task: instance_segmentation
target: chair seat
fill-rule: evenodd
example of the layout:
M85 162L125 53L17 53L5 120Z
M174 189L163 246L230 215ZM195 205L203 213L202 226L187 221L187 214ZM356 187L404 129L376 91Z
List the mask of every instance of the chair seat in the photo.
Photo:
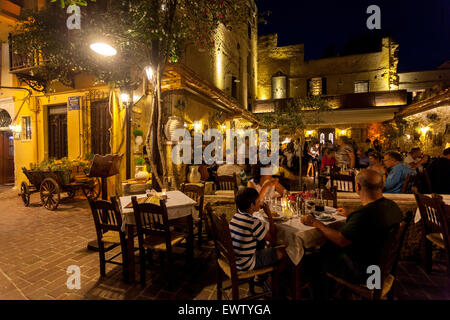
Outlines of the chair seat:
M430 233L432 234L427 234L426 237L427 239L439 247L443 249L445 249L445 246L442 234L440 233Z
M157 234L153 234L147 238L144 239L144 243L143 244L144 248L149 249L163 251L167 250L166 249L166 241L164 236L162 235ZM177 232L171 232L171 245L173 246L183 241L186 237L187 236L183 233Z
M366 285L358 284L354 284L347 281L330 273L326 273L327 276L333 279L337 282L343 285L344 285L354 291L360 295L369 299L373 299L374 290L372 290L368 289ZM388 294L392 287L395 278L393 275L389 274L384 281L382 288L382 290L381 297L384 298Z
M109 242L110 243L120 243L120 236L119 232L113 231L108 231L104 233L102 237L103 242L105 243Z
M246 279L251 278L257 275L268 273L273 271L275 267L267 267L260 269L256 270L244 271L238 271L238 279ZM221 268L226 275L230 278L231 278L231 270L229 264L223 259L218 259L218 263Z

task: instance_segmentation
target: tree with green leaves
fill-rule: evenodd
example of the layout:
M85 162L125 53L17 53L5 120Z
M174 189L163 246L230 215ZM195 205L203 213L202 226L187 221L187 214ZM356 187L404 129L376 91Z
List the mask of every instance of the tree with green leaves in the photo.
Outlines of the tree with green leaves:
M149 65L153 71L150 86L152 90L151 117L146 143L147 154L154 180L160 188L167 186L167 169L165 156L163 150L163 132L161 96L161 82L164 71L167 65L178 61L186 44L195 43L199 48L216 47L215 36L219 28L225 28L234 32L246 32L252 0L90 0L53 0L38 12L24 12L14 38L14 51L31 58L38 52L44 59L44 64L33 69L33 79L37 79L44 85L49 81L58 80L65 84L70 84L73 75L82 72L93 74L101 81L131 90L137 86L143 77L136 77ZM68 30L66 26L67 14L63 8L73 4L82 6L80 30ZM100 57L89 49L89 45L95 41L105 42L117 49L117 55L113 57Z

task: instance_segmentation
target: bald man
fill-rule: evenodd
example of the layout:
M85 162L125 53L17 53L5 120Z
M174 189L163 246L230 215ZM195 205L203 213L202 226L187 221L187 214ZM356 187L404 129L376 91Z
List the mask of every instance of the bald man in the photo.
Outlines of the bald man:
M367 267L371 265L379 265L382 249L391 228L402 220L402 212L395 202L383 197L383 180L381 175L373 170L365 169L356 178L356 190L362 202L362 207L353 212L342 208L338 209L338 213L346 217L346 223L340 231L328 227L310 215L302 216L301 220L303 224L317 228L329 241L320 251L319 263L321 272L330 272L351 282L365 284L368 276Z

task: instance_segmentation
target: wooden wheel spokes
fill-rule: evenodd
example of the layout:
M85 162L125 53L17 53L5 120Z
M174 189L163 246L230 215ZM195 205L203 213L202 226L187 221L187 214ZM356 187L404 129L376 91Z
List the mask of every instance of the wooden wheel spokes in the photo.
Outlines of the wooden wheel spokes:
M100 197L101 193L101 183L99 178L94 178L93 180L89 182L89 186L83 188L86 198L92 198L90 199L96 200Z
M41 201L43 206L49 210L56 210L59 204L60 198L60 189L58 183L52 178L46 178L41 184L40 191Z
M29 206L30 202L30 197L31 193L28 186L25 182L22 182L21 185L21 193L20 195L25 206Z

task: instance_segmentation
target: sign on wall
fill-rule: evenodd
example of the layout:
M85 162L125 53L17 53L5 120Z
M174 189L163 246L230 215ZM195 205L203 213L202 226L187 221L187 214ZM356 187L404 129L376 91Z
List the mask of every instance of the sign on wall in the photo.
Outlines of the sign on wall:
M68 100L68 109L69 111L76 110L80 110L80 100L81 102L80 96L77 96L73 97L69 97Z

